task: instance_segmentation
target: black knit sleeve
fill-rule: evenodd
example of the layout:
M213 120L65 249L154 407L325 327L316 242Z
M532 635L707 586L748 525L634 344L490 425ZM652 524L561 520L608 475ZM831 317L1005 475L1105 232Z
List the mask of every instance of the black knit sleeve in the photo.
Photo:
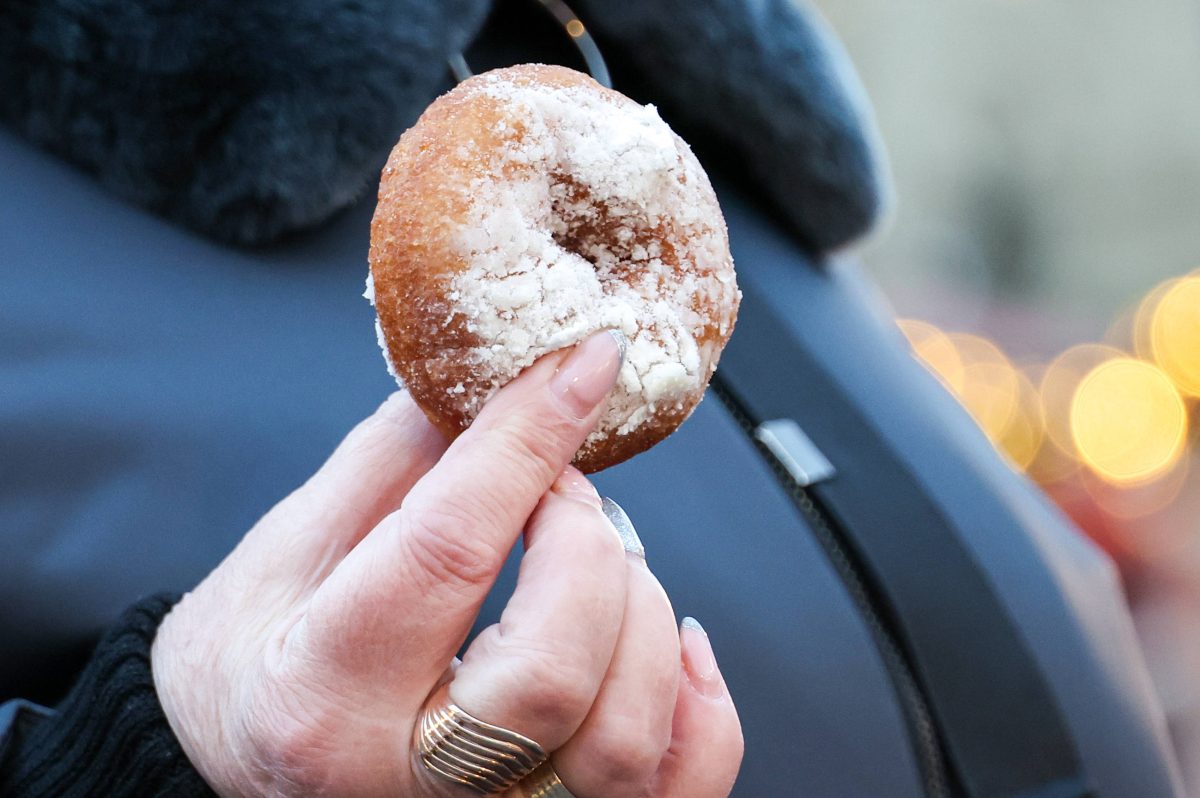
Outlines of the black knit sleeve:
M96 796L127 798L213 796L212 791L192 767L173 734L156 695L150 667L150 648L159 624L179 597L165 594L145 599L127 610L102 641L69 694L50 716L35 722L8 741L0 767L0 796L16 798L81 798Z

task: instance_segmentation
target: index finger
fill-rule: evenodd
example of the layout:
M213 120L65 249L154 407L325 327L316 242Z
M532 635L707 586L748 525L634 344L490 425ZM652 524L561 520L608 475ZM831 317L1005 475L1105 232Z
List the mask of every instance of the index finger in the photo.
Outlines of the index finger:
M615 383L623 355L624 339L604 331L587 339L568 352L546 356L493 398L435 466L411 491L402 507L416 518L434 519L438 536L478 540L484 558L498 550L500 565L538 502L570 461L599 418L600 404ZM412 541L416 545L437 541Z
M317 591L304 617L305 637L320 636L330 651L355 652L359 665L404 671L420 680L428 673L414 674L411 669L443 668L466 636L480 606L531 513L596 424L603 400L614 384L622 362L623 340L605 331L589 338L569 352L545 356L502 390L484 408L474 422L409 492L399 510L386 517L340 564ZM405 651L398 650L396 640L405 640Z

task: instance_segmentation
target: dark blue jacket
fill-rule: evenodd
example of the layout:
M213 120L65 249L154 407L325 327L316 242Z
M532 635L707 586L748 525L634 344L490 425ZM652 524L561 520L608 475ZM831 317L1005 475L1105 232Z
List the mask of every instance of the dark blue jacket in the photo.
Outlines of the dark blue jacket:
M731 176L717 181L746 302L715 387L684 427L659 447L597 477L599 488L625 505L676 608L705 622L742 716L747 746L736 796L822 798L953 796L1164 798L1181 794L1167 737L1113 566L1028 483L1004 464L955 401L916 363L852 258L816 257L856 236L878 211L877 172L848 70L788 0L660 0L656 3L582 0L618 67L618 87L636 93L654 78L667 118L688 122L706 166ZM199 26L193 40L133 4L59 0L0 7L0 87L0 114L10 126L99 175L98 181L0 130L0 702L17 695L52 703L123 608L150 592L188 589L212 569L262 513L312 473L347 430L393 390L374 339L372 311L363 298L370 200L317 225L358 190L379 146L393 140L405 106L429 101L416 75L440 75L439 48L459 42L433 3L157 3ZM117 198L110 191L212 235L246 242L311 227L274 245L238 249L186 231ZM347 48L305 49L334 8ZM331 128L360 133L332 148L319 148ZM259 96L216 92L241 75ZM398 7L409 13L424 28L395 24ZM33 717L10 706L0 720Z
M52 698L100 632L135 598L160 589L186 589L204 576L264 511L312 472L344 433L393 389L374 339L371 308L361 299L371 203L361 203L323 229L285 244L250 252L215 245L112 198L86 177L6 133L0 138L0 452L0 696ZM798 344L807 354L808 385L834 379L843 395L800 389L792 414L839 472L827 485L860 483L878 497L877 524L888 525L888 487L854 453L855 442L830 439L822 433L821 405L850 402L950 525L1029 651L1067 728L1087 782L1102 796L1141 798L1179 794L1161 711L1155 702L1113 566L1025 481L1004 465L960 408L913 360L857 267L850 259L817 268L790 237L733 186L721 187L742 288L787 320L766 339L753 318L744 314L721 370L732 390L755 357L773 358L780 373L801 367L781 354ZM624 504L645 540L650 562L681 612L704 619L739 707L748 743L739 796L925 796L910 724L877 639L813 529L729 408L711 394L679 432L659 447L597 477L600 489ZM900 546L913 530L891 529Z

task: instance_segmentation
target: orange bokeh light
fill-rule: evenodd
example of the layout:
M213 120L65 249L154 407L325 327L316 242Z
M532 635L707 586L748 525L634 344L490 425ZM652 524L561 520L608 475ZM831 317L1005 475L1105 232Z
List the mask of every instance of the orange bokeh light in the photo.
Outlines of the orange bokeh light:
M1005 454L1018 469L1026 470L1037 458L1045 437L1045 417L1038 391L1026 376L1019 371L996 345L980 336L962 333L947 334L928 322L902 318L897 323L909 342L917 359L931 371L960 402L996 448Z
M914 355L945 384L947 388L956 394L962 390L964 365L961 357L948 336L935 326L929 323L913 319L901 319L896 322L910 343Z
M1016 372L1018 388L1016 411L996 442L1020 470L1027 470L1038 456L1045 437L1045 416L1038 392L1031 381L1022 373Z
M1172 278L1158 284L1147 293L1139 303L1132 322L1132 334L1134 351L1138 357L1147 360L1153 360L1152 326L1155 313L1161 301L1181 278Z
M1018 412L1020 398L1020 382L1018 373L1009 360L996 345L979 336L961 333L955 333L948 336L964 363L962 388L956 395L990 440L998 443Z

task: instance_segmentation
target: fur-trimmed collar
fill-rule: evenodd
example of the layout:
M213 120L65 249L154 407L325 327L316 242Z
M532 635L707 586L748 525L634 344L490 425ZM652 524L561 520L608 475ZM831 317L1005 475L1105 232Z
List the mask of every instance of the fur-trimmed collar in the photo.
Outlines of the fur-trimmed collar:
M481 21L486 0L138 0L13 0L0 6L0 120L92 173L119 195L221 240L245 244L262 243L322 221L370 188L388 149L431 98L446 74L446 56L460 48Z

